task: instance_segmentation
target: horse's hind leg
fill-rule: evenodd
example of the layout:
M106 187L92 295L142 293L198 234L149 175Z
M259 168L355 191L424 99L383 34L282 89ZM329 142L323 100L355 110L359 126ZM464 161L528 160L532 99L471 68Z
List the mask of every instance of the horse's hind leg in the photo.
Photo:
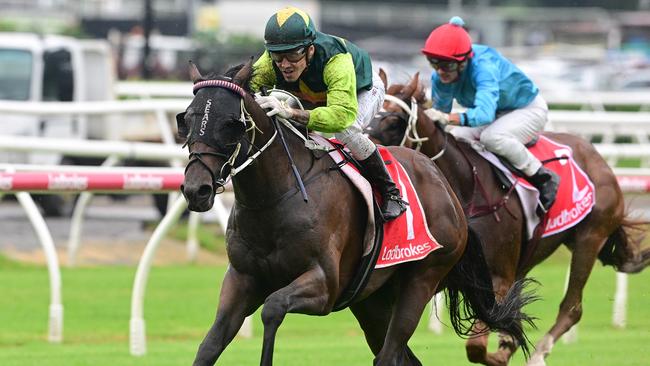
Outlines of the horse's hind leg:
M428 302L433 296L440 279L449 271L449 266L441 264L432 266L431 261L423 260L414 264L409 270L402 273L400 277L402 281L392 314L383 346L374 361L374 366L394 366L398 365L411 366L422 366L420 362L407 345L418 324L422 314Z
M513 337L499 333L499 342L497 351L493 353L488 353L488 344L490 332L485 330L485 324L478 319L472 326L472 336L466 341L466 351L469 362L478 363L491 366L503 366L507 365L510 358L519 346ZM493 275L492 280L497 301L501 301L508 291L514 282L515 273L505 268L515 268L516 265L508 266L504 264L500 270L503 275ZM497 261L492 259L491 264Z
M619 244L626 246L620 250L622 258L620 261L621 264L617 266L617 271L632 274L640 272L650 265L650 248L641 249L641 240L629 239ZM624 230L624 228L620 228L619 230Z
M196 366L213 365L225 348L232 340L240 328L246 316L250 315L261 303L261 298L252 297L257 292L252 278L238 273L230 267L226 274L221 288L220 301L217 311L216 318L208 333L200 345L193 364Z
M351 311L356 318L363 331L368 345L375 356L381 351L390 322L393 304L393 297L390 291L390 285L386 285L372 294L367 298L350 306Z
M585 235L576 234L576 238L582 238L576 241L571 261L569 281L566 293L560 305L560 309L555 323L542 339L537 343L535 351L529 360L526 366L545 366L544 360L550 353L555 342L574 325L578 323L582 315L582 303L583 291L597 258L598 253L604 244L607 236L599 232L592 232Z

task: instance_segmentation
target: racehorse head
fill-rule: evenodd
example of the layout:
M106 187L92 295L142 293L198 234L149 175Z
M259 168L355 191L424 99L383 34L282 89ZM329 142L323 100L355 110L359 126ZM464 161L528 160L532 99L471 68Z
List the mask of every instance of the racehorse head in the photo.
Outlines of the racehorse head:
M202 212L211 209L216 194L221 192L234 167L246 158L246 152L250 144L247 138L248 121L266 116L247 90L247 84L252 72L252 62L229 69L224 75L203 77L193 63L190 67L190 75L194 85L193 89L195 96L186 111L176 116L179 136L184 139L190 153L181 190L188 202L190 210Z
M412 98L424 99L423 88L418 79L420 74L416 73L412 79L406 84L394 84L386 88L386 94L387 98L384 102L383 109L370 123L366 129L369 136L374 142L386 145L401 145L409 124L411 111L410 107Z

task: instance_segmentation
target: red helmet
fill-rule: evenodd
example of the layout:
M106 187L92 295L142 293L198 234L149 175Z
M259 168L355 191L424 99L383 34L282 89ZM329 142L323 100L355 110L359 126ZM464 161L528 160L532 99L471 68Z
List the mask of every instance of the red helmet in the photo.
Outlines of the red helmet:
M426 41L424 47L421 52L430 57L462 61L473 55L471 38L467 31L463 28L464 22L460 17L455 16L450 19L449 23L439 26L432 31Z

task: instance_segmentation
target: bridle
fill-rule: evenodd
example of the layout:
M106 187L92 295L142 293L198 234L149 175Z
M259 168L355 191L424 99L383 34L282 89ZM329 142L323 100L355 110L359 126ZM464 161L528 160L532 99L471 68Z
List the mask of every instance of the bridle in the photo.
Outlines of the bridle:
M278 133L277 129L262 148L256 148L254 144L257 130L262 133L257 126L245 106L244 100L248 94L244 90L241 86L226 80L205 80L194 83L193 90L194 96L200 89L213 87L226 89L240 96L240 116L239 120L243 125L245 129L245 133L240 140L234 146L229 153L216 152L189 152L189 161L185 169L185 173L193 163L198 162L209 172L212 179L212 188L215 193L222 193L228 180L249 166L264 151L271 145ZM218 174L210 168L208 164L203 161L202 156L213 156L225 159L226 161L222 166ZM246 154L246 160L235 168L236 160L241 151L242 144L241 140L250 132L251 134L249 148ZM257 150L255 153L251 154L253 147ZM188 146L189 140L184 144Z
M420 151L423 143L430 139L427 137L420 137L417 131L417 123L418 119L417 115L418 111L418 105L416 99L411 97L411 106L407 105L404 101L390 94L385 94L385 100L396 104L405 111L408 117L406 120L407 124L402 141L400 142L400 146L406 146L407 142L410 145L415 144L415 150ZM440 152L429 159L434 161L441 157L445 153L447 144L447 136L444 132L444 128L441 129L445 137L445 141L443 147ZM442 127L436 123L437 127Z

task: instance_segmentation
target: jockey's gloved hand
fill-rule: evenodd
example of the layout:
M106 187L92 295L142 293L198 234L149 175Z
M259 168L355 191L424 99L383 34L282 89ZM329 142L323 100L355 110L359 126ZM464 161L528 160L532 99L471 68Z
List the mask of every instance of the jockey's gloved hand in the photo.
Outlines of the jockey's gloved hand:
M445 125L449 124L449 114L447 113L442 112L434 108L432 108L424 110L424 114L428 117L433 121L437 121Z
M280 101L280 100L274 96L257 96L256 100L260 106L264 109L268 109L267 116L271 117L272 116L277 115L286 119L290 119L294 116L292 110L284 101Z

